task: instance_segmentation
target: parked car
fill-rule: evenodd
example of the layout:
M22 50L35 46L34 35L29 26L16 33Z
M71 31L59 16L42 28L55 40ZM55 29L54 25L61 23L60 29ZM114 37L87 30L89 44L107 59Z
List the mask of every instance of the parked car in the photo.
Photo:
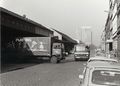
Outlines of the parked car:
M118 63L109 62L99 61L93 61L95 62L90 62L84 70L83 73L83 75L79 75L80 82L80 86L120 86L120 64Z
M92 61L100 61L113 62L118 62L118 60L117 59L109 58L101 56L98 56L90 58L87 62L88 63Z

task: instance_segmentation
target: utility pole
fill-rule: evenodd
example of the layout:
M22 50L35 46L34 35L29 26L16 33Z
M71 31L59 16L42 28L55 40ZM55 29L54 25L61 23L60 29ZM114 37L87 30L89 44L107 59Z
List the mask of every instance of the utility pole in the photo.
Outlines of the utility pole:
M81 29L81 42L82 40L82 27Z
M91 46L92 44L92 30L91 32Z

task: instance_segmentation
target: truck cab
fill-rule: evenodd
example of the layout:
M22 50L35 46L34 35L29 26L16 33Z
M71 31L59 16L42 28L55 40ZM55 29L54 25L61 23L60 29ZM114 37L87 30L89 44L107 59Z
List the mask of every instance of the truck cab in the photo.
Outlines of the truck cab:
M80 60L88 60L90 56L90 54L89 47L83 44L79 44L75 46L74 49L74 57L75 61Z
M52 48L52 53L51 62L54 63L60 62L60 61L65 59L64 52L63 54L64 50L64 44L62 43L53 43Z

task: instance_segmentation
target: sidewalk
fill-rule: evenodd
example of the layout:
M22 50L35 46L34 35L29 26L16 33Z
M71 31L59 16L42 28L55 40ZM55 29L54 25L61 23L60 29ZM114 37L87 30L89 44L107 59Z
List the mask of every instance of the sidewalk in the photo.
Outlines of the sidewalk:
M110 54L102 53L99 55L107 58L110 58L118 60L119 64L120 63L120 59L117 57L112 56L114 55L111 56Z

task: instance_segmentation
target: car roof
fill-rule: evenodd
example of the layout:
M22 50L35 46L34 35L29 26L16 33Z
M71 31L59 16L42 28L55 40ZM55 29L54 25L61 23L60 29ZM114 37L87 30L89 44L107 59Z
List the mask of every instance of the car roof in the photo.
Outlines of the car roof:
M102 56L96 56L91 58L87 61L89 62L93 60L100 60L113 61L118 62L116 59L104 57Z
M108 62L98 61L94 61L89 63L88 62L87 67L92 68L97 67L110 68L115 68L120 69L120 63Z

